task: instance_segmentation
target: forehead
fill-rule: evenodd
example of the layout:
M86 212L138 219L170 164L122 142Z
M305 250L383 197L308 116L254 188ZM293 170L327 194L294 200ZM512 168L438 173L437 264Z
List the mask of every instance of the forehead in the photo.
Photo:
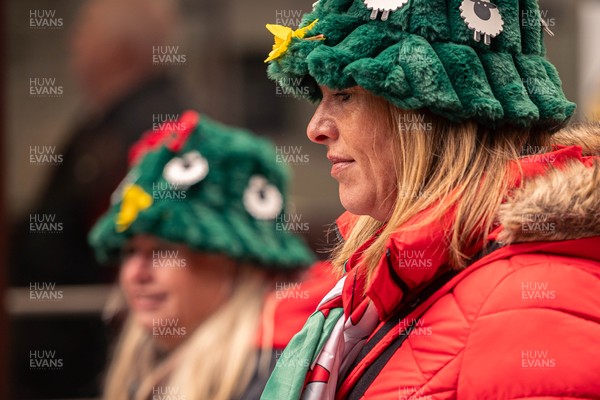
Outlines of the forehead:
M360 86L355 86L343 89L333 89L321 84L320 88L324 98L331 97L341 92L342 93L352 95L354 100L348 105L344 107L344 115L346 116L359 117L355 114L364 114L364 117L369 119L374 118L379 119L384 115L388 115L390 110L393 106L385 99L383 97L377 96ZM329 104L332 101L328 100Z
M125 245L131 246L152 247L163 247L168 246L170 247L177 246L177 244L166 241L159 237L153 235L147 234L137 234L128 240Z
M319 87L323 94L328 94L337 92L342 91L347 91L355 93L361 93L368 94L374 96L368 91L362 87L360 86L355 86L342 89L338 89L330 88L324 85L319 85Z

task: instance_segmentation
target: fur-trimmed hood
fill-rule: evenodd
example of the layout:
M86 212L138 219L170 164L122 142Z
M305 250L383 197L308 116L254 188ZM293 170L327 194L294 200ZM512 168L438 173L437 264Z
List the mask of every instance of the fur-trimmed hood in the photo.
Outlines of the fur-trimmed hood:
M537 178L526 182L521 189L515 191L509 200L500 207L498 218L504 229L498 236L498 241L504 244L524 242L569 240L600 235L600 157L593 162L589 159L587 165L577 160ZM555 143L565 145L581 145L585 156L600 156L600 123L591 123L565 129L555 136Z

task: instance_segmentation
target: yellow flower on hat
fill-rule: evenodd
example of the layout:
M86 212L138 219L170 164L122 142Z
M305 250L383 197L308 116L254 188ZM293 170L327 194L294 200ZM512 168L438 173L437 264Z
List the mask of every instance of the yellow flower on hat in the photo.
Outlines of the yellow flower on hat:
M139 212L149 208L153 202L153 198L143 190L143 188L137 185L129 185L124 188L122 205L116 221L116 232L123 232L137 219Z
M264 62L266 63L281 57L288 49L293 37L303 39L308 31L309 31L315 26L318 21L318 18L306 27L295 30L285 26L272 24L267 24L266 27L274 36L275 44L274 42L273 48L268 57ZM322 40L324 39L323 35L319 35L308 39L317 40Z

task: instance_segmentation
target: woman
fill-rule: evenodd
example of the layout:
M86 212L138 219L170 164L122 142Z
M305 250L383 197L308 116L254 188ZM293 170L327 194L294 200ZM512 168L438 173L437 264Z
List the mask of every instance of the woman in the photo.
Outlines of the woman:
M332 177L338 181L340 201L348 212L337 221L342 240L333 255L333 265L343 277L284 351L261 399L453 399L600 398L600 351L596 343L600 333L600 178L598 126L561 131L576 108L565 98L555 68L544 58L543 23L537 1L497 0L401 0L382 2L355 0L320 0L303 19L303 28L293 31L284 27L266 26L277 36L269 60L269 76L296 93L320 102L306 131L310 141L327 146ZM281 363L290 359L303 359L308 368Z
M277 229L276 221L285 210L286 171L277 163L273 147L269 142L242 131L227 128L193 112L185 112L179 121L147 134L131 150L131 170L113 197L113 206L91 231L90 240L99 257L104 260L122 255L119 283L128 315L108 373L104 397L111 400L126 399L250 399L259 397L268 375L273 351L283 348L291 336L288 329L299 329L298 318L305 320L316 304L313 299L320 294L315 285L307 284L303 289L311 292L287 306L277 298L293 298L284 292L274 297L275 288L284 286L312 261L312 255L301 241L288 232Z

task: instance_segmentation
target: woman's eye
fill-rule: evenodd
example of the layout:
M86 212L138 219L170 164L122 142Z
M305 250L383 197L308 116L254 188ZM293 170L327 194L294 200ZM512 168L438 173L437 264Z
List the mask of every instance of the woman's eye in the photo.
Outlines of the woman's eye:
M134 247L132 246L126 246L121 249L121 257L124 261L134 255L135 251L136 251Z
M351 94L346 92L336 92L334 95L335 97L343 102L350 100Z

